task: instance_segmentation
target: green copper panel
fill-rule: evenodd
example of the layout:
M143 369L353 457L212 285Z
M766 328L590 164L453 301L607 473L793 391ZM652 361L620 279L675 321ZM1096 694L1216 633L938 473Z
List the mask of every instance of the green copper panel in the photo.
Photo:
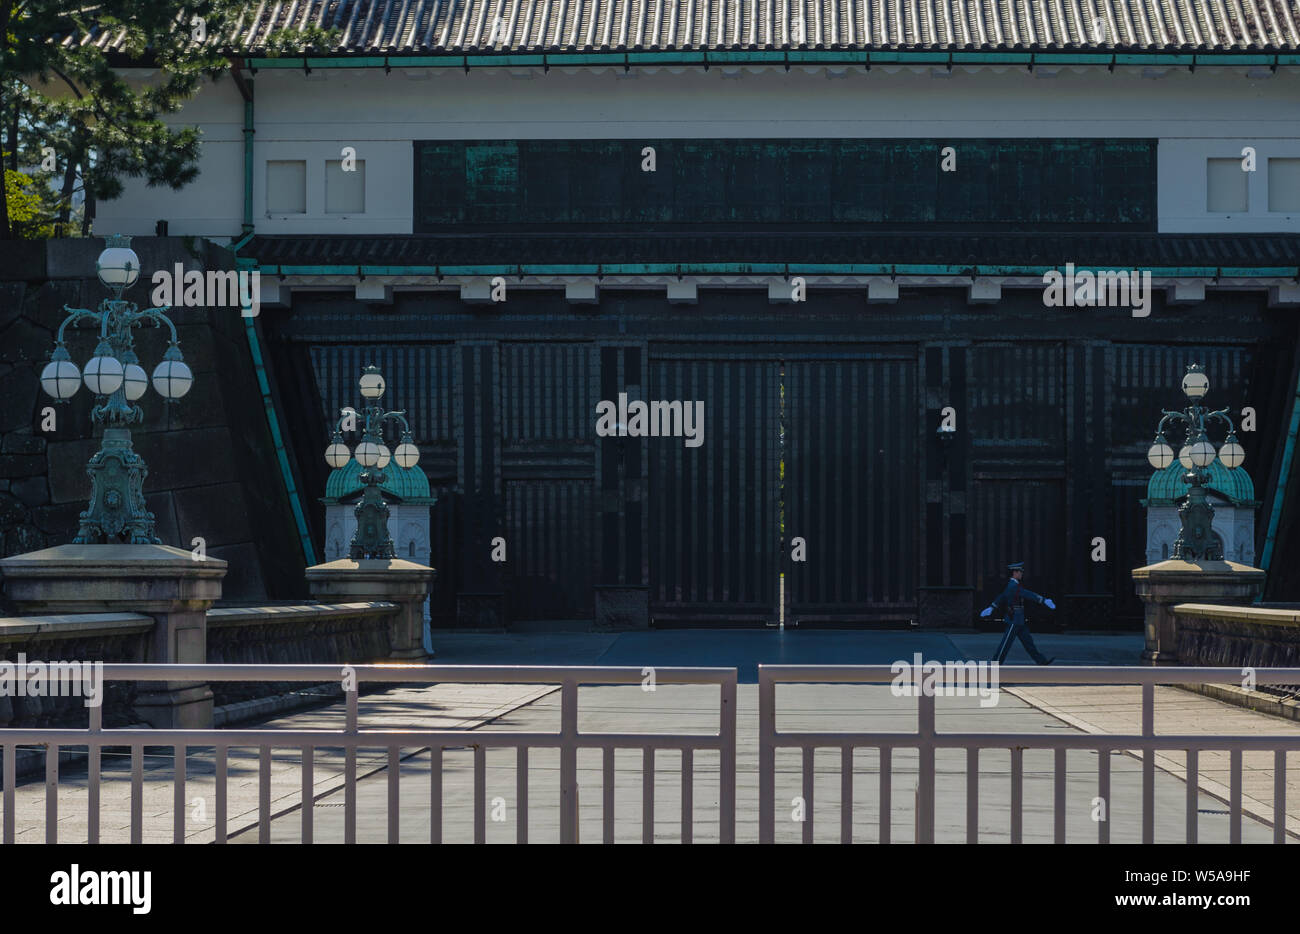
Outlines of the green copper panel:
M1155 141L1147 140L1043 139L649 139L605 140L434 141L416 143L415 232L587 229L649 232L877 227L956 229L1155 230ZM956 171L942 171L943 148L955 149ZM646 169L649 147L654 149L654 172Z

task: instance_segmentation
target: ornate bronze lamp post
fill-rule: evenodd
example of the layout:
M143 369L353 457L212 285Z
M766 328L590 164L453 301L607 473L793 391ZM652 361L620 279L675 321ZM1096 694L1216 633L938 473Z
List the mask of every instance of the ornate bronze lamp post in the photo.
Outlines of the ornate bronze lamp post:
M357 529L351 542L349 556L353 560L366 558L393 559L395 554L387 523L389 511L379 487L386 479L383 469L394 458L401 468L412 468L418 463L419 452L412 440L412 433L403 411L385 411L379 401L386 389L386 381L375 366L367 366L359 381L359 390L366 401L361 441L353 453L342 440L345 423L354 422L360 413L345 410L337 424L330 443L325 452L325 459L330 466L337 469L345 466L353 456L363 468L360 478L363 484L363 492L355 510ZM401 442L391 453L383 440L383 425L389 421L399 422L402 428Z
M145 508L143 485L147 470L144 460L132 450L130 424L144 420L139 402L151 383L134 351L134 328L147 324L169 328L172 340L152 376L153 387L169 402L175 402L189 392L194 379L179 350L176 328L163 307L140 310L135 304L122 299L122 293L139 279L140 263L126 236L106 236L106 247L95 264L100 282L112 291L113 298L102 301L98 310L63 308L68 315L58 329L55 347L40 379L44 392L62 403L73 397L83 382L98 399L91 418L105 426L100 449L87 464L92 490L89 508L80 514L80 526L74 544L128 543L133 544L162 544L155 534L155 517ZM99 326L99 342L83 373L72 361L64 341L66 327L91 321Z
M1224 560L1224 555L1212 532L1213 508L1208 501L1205 488L1208 477L1207 469L1217 457L1228 469L1235 469L1244 462L1244 451L1237 438L1227 409L1209 410L1198 404L1208 392L1209 382L1200 364L1190 364L1181 386L1191 403L1182 411L1163 410L1154 441L1148 452L1148 461L1154 469L1163 470L1173 462L1174 450L1166 441L1164 433L1167 424L1182 424L1184 431L1184 441L1177 455L1180 464L1188 471L1183 477L1188 486L1187 500L1179 508L1181 526L1172 557L1183 560ZM1216 419L1227 424L1225 443L1216 451L1209 439L1207 424Z

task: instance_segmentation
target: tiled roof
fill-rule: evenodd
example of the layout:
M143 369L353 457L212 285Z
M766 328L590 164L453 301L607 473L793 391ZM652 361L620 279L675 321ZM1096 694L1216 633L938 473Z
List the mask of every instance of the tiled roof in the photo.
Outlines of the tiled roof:
M1293 268L1300 264L1300 234L1234 235L1111 233L1036 233L1032 234L913 232L830 233L602 234L521 234L374 236L256 236L241 252L265 266L408 266L686 264L823 264L1059 267L1067 263L1104 268L1160 267Z
M210 39L235 50L256 51L265 48L272 32L309 26L339 30L333 52L359 54L534 52L555 51L747 49L931 49L960 50L1063 49L1087 51L1178 49L1197 51L1234 50L1291 50L1300 48L1300 0L263 0L253 3L231 34ZM116 30L91 33L81 40L116 50L123 36Z

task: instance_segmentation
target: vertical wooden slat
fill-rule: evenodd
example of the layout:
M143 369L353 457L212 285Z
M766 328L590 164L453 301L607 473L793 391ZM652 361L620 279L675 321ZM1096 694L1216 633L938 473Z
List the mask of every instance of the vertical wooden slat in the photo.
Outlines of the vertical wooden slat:
M442 844L443 780L443 746L434 744L431 748L430 753L430 840L431 844Z
M473 776L474 844L484 844L486 840L486 774L485 747L480 744L474 746L473 763L474 774Z
M1274 753L1274 765L1273 840L1275 844L1282 844L1286 842L1286 825L1287 821L1286 810L1286 751L1278 748Z
M879 840L881 844L887 844L891 842L892 817L891 811L892 771L892 749L888 747L880 748L879 759Z
M88 799L87 808L88 844L97 845L100 841L101 816L100 811L101 792L102 748L94 735L88 743ZM90 708L89 723L91 734L98 734L102 729L102 721L103 705L99 704Z
M269 844L271 840L271 792L270 785L271 763L271 749L267 746L261 746L259 752L258 802L259 824L259 844Z
M218 844L225 844L227 840L227 800L228 746L218 745L215 749L215 793L216 797L214 838L214 842Z
M814 759L815 751L813 747L803 747L802 752L802 787L803 809L802 843L809 844L814 842L814 790L815 767Z
M528 822L529 784L528 747L520 746L517 751L516 776L517 820L517 843L525 845L528 841Z
M179 744L174 747L173 829L173 844L183 844L185 839L186 813L186 786L187 774L186 763L187 747L183 744Z
M1067 757L1065 749L1056 749L1055 754L1054 802L1054 843L1063 845L1066 841L1066 799Z
M979 755L980 751L978 747L969 747L967 751L967 787L966 818L967 844L978 844L979 783Z
M603 824L603 843L608 844L614 844L615 816L615 787L614 750L611 746L603 749L603 774L602 778L603 810L602 816Z
M841 750L841 844L851 844L853 835L852 831L854 804L854 793L853 746L845 746Z
M1142 843L1147 844L1154 842L1155 803L1154 790L1155 750L1149 747L1143 750L1142 785ZM1142 718L1142 736L1147 737L1154 736L1154 684L1146 683L1141 686Z
M1011 749L1011 783L1010 822L1011 844L1022 844L1023 798L1023 749L1016 747Z
M1232 749L1230 755L1230 844L1241 844L1242 828L1242 753L1240 749Z
M131 763L132 767L130 801L130 842L134 845L139 845L142 841L142 823L143 745L131 745Z
M16 761L17 746L10 744L3 746L0 750L3 755L3 844L13 844L15 836L15 811Z
M693 750L685 747L682 751L681 782L681 840L684 845L692 842L693 834Z
M646 844L654 844L654 812L655 802L654 787L655 769L654 765L655 751L651 746L643 749L642 786L642 842Z
M302 752L301 775L301 843L309 845L314 842L314 746L304 746Z
M1098 796L1101 802L1100 820L1098 822L1098 844L1110 844L1110 829L1112 817L1111 786L1111 750L1102 748L1098 753Z
M391 846L400 843L400 747L390 746L388 750L387 783L387 841Z
M45 768L46 814L46 824L45 841L47 845L57 843L58 799L58 743L51 742L46 745Z

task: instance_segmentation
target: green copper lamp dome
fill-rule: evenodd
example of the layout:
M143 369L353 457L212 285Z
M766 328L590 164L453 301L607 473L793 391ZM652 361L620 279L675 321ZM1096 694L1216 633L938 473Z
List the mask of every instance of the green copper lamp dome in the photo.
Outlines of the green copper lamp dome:
M394 460L384 469L385 479L380 488L385 495L402 504L432 504L436 501L432 495L427 477L420 467L402 468ZM343 467L332 470L326 482L326 495L321 501L329 505L353 500L360 494L363 485L360 476L364 468L353 457Z
M1252 479L1243 468L1228 469L1217 458L1205 469L1208 475L1207 488L1227 498L1233 506L1258 507ZM1148 482L1147 497L1143 502L1144 506L1171 505L1188 494L1188 486L1183 477L1187 470L1175 460L1169 467L1154 472Z

